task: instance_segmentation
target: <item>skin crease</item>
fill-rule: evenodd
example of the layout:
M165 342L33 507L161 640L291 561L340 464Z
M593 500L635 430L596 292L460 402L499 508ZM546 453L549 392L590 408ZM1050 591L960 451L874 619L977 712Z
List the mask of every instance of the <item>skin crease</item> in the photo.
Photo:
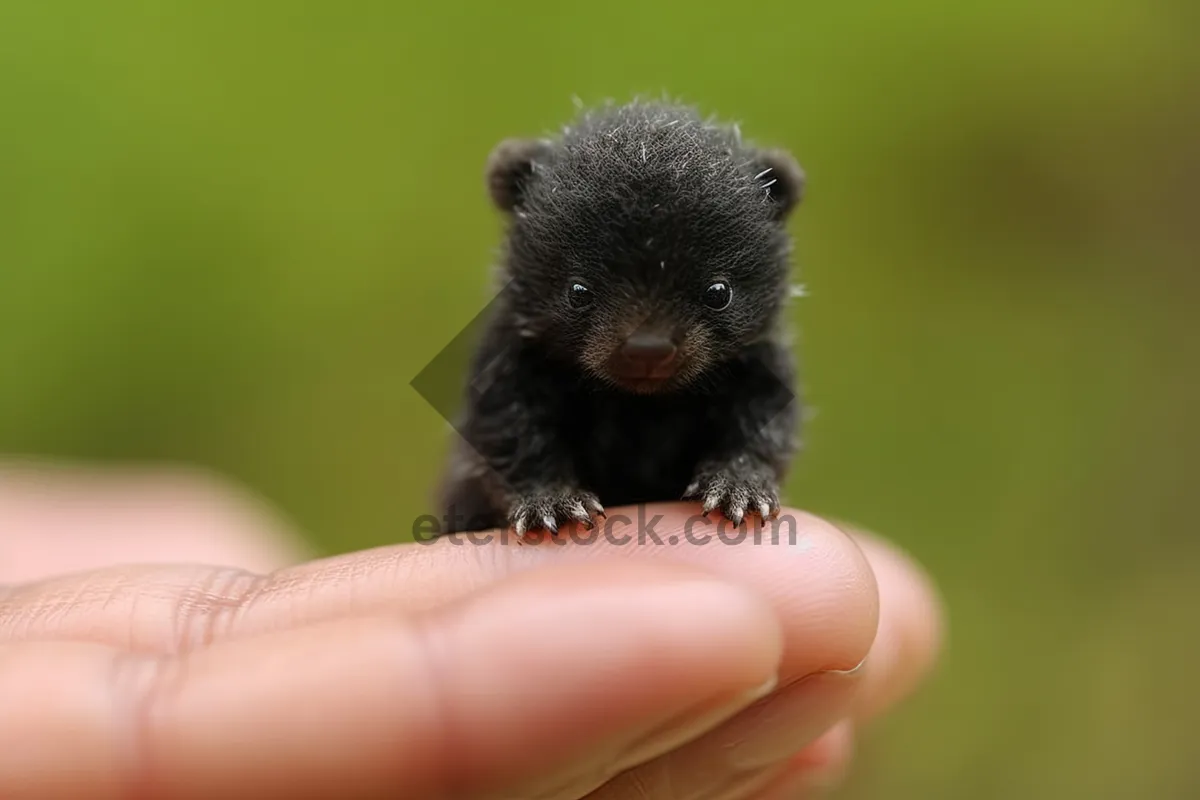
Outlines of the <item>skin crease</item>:
M786 508L800 523L799 545L663 546L457 544L447 539L311 560L285 524L242 493L198 474L165 470L104 474L85 469L22 470L0 470L0 706L0 797L27 800L54 798L310 797L539 798L562 800L809 797L847 771L857 727L892 708L926 678L940 650L942 619L936 592L913 561L880 540ZM680 504L651 507L668 535L697 509ZM77 552L103 532L111 547Z
M571 520L590 525L609 506L693 499L739 523L745 514L768 516L778 511L779 490L797 446L800 406L792 358L781 314L788 298L790 241L785 225L804 192L804 174L788 154L744 144L736 128L705 121L687 106L638 102L585 112L555 141L506 141L497 146L488 163L487 182L493 202L509 221L500 269L506 285L494 302L467 381L466 412L455 428L462 434L442 482L440 502L446 532L512 525L516 531L554 530ZM638 367L621 355L634 340L675 348L668 367Z

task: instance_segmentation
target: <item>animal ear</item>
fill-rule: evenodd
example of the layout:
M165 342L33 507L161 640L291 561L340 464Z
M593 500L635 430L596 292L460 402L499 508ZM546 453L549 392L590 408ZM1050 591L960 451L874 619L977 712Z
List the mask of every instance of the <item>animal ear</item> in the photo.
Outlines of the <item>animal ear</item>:
M781 221L787 218L803 199L806 186L806 174L789 152L782 150L774 149L761 152L757 158L758 168L756 179L762 187L773 207L775 218Z
M535 162L549 151L549 143L543 140L523 139L508 139L498 143L487 159L486 178L488 193L494 205L503 212L512 212L522 203L529 179L534 175Z

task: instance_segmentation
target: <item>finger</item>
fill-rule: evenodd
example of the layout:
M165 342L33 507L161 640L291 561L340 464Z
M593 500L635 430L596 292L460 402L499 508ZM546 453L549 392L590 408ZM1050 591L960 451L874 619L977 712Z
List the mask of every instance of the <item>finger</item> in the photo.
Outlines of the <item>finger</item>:
M533 572L432 612L406 618L393 615L331 622L221 643L178 658L144 658L91 643L33 642L0 646L0 797L44 798L69 796L171 798L356 797L576 798L621 766L653 755L706 728L756 697L775 672L781 652L781 633L770 607L747 591L680 568L608 564Z
M195 471L174 468L157 471L99 470L66 466L0 465L0 578L0 582L20 582L121 563L190 562L232 565L263 572L296 562L307 556L306 548L277 516L251 497L214 478Z
M820 518L794 509L785 509L765 529L759 520L746 520L738 530L723 520L714 521L699 514L700 506L691 502L651 505L643 509L619 508L611 510L604 528L596 531L569 531L562 543L520 548L501 546L485 556L487 545L445 544L426 546L469 551L458 558L510 572L552 564L618 560L625 563L664 562L685 564L752 588L772 603L784 625L785 647L780 676L782 687L818 672L851 670L864 659L875 638L879 611L874 575L861 549L839 528ZM444 584L429 587L435 595Z
M654 561L691 565L754 588L771 602L785 628L785 653L780 676L784 685L819 671L852 669L864 658L875 637L878 613L875 578L860 548L837 527L805 513L785 509L777 519L780 535L725 544L716 537L717 528L697 521L697 507L688 503L649 507L638 522L636 510L613 509L603 527L590 533L593 539L527 546L508 544L493 532L468 539L439 539L430 544L400 545L312 562L264 576L239 571L189 567L119 568L19 587L0 598L0 637L89 639L145 651L177 652L224 638L249 635L349 615L429 610L515 573L549 565L614 560L624 563ZM639 532L648 528L662 544L638 544Z

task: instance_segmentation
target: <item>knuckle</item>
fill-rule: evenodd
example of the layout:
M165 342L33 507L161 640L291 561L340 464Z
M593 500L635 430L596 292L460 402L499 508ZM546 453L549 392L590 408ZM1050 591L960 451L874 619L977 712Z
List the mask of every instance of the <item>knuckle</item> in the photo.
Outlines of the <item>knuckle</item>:
M233 568L222 568L213 570L179 593L172 616L171 653L185 653L208 646L217 639L226 637L232 632L239 618L261 595L269 581L268 577Z

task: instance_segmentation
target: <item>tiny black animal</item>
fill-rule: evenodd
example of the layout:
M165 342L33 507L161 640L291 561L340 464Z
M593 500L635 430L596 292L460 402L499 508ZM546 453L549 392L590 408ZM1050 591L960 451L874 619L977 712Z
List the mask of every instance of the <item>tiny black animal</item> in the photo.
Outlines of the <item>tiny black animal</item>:
M799 403L783 310L788 302L791 243L785 224L804 194L805 174L788 153L743 143L738 127L701 118L691 106L637 101L585 111L555 139L504 140L491 154L486 169L488 194L509 223L499 274L504 284L472 363L464 415L456 426L462 436L443 481L440 500L451 531L511 526L518 535L541 529L553 532L574 519L590 529L605 507L683 499L699 499L706 514L716 509L738 525L748 512L767 518L778 513L780 487L797 446Z

